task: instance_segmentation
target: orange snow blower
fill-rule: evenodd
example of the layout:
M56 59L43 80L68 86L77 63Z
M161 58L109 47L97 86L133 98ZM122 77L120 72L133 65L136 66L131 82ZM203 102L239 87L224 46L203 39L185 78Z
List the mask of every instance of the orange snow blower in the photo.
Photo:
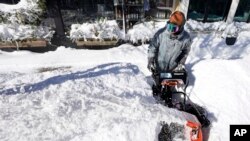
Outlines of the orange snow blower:
M153 87L153 95L158 102L162 103L166 106L170 108L174 108L179 110L184 115L181 117L185 117L186 121L187 121L186 125L182 128L186 130L182 131L183 132L187 132L188 130L189 137L191 141L203 141L202 130L203 127L207 127L210 125L210 121L207 119L206 115L206 111L203 107L197 106L199 105L192 103L189 98L188 100L187 97L186 92L185 92L188 85L187 72L184 70L181 71L175 72L167 72L154 74L156 79L154 80L158 81ZM170 126L166 126L165 124L165 128L163 125L161 132L158 137L159 141L169 141L173 140L174 135L173 134L166 133L166 131L170 132L177 129Z

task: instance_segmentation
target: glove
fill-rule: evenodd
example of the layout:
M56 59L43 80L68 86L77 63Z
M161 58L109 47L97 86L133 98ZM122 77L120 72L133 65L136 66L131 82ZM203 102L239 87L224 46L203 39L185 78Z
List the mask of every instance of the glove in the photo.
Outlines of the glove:
M147 67L149 71L154 72L156 68L155 65L155 59L153 58L148 58L148 63Z
M182 64L178 64L176 68L172 70L176 72L180 71L185 70L185 66Z

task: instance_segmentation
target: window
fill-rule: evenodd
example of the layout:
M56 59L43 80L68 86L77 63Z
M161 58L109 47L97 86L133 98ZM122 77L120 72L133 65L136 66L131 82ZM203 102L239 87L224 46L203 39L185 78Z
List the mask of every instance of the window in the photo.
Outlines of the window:
M191 19L193 19L199 21L203 21L205 14L205 4L207 1L208 0L202 1L204 0L190 0L189 6L188 13L187 17Z
M156 5L160 7L173 7L173 0L158 0L157 2L156 0Z
M199 21L208 22L212 22L224 20L228 14L229 10L232 0L190 0L190 2L188 12L188 19L193 19Z
M208 10L207 21L211 22L224 20L228 14L229 10L232 0L231 1L229 0L209 0L207 8L208 8ZM228 9L227 7L228 5Z
M169 18L170 15L174 9L174 8L176 5L176 0L149 0L150 4L150 9L148 13L146 13L146 16L151 16L155 18L156 19L164 19Z
M250 1L248 0L240 0L237 10L235 15L234 20L240 22L250 22Z

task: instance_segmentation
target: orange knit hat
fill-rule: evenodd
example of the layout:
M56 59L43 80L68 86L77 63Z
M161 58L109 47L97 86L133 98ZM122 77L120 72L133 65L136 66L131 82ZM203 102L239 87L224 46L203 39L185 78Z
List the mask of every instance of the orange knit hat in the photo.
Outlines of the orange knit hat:
M173 23L179 26L184 26L186 19L185 21L185 17L184 13L183 13L180 11L176 11L174 12L170 15L169 22L172 23Z

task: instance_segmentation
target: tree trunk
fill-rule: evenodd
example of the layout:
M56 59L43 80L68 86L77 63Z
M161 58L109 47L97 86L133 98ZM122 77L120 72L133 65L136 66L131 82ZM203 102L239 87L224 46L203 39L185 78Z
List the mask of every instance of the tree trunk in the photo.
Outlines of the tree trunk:
M56 28L55 31L56 29L56 34L60 36L65 36L64 24L63 22L61 13L60 8L60 1L58 0L48 0L46 1L47 5L49 14L49 17L54 18L54 20Z

